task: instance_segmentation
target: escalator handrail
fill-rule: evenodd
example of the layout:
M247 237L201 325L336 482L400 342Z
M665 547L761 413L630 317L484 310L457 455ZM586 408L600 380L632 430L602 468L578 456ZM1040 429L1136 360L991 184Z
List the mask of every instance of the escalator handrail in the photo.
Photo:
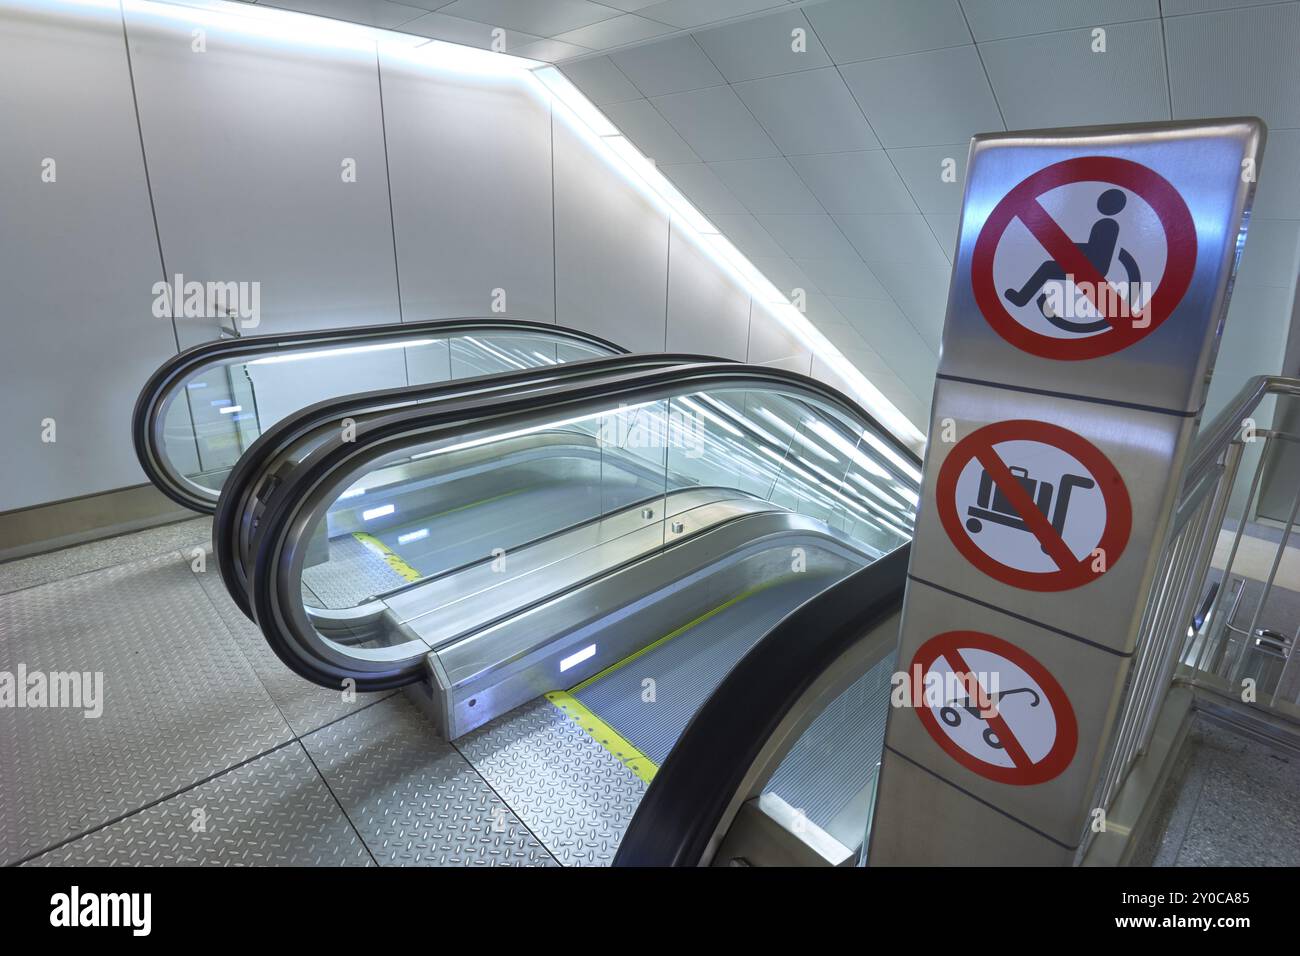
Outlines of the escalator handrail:
M659 769L626 829L612 864L616 866L695 866L703 862L748 772L783 721L818 678L862 638L901 608L910 549L909 543L856 572L801 605L774 627L736 664L694 716Z
M348 442L336 437L292 471L262 515L253 547L253 571L250 579L253 616L276 655L300 676L326 687L337 688L342 679L355 680L355 690L383 690L413 682L418 676L383 675L358 677L322 660L310 667L294 650L297 645L287 621L310 628L301 606L301 582L289 583L294 555L300 552L300 535L311 530L300 518L325 502L339 475L409 445L427 443L438 428L448 434L488 425L507 428L536 418L539 412L570 416L606 407L614 399L626 404L652 399L666 388L685 384L742 388L759 384L785 386L838 407L864 427L870 427L898 453L920 467L920 459L853 400L831 386L801 374L778 368L712 361L699 362L634 373L616 380L562 387L543 406L533 397L499 397L479 404L472 418L457 402L451 407L425 405L391 410L359 423Z
M612 355L627 354L628 350L593 334L545 322L496 318L463 317L297 332L286 332L218 339L192 346L167 359L148 379L137 397L132 416L132 438L138 461L152 483L172 500L185 507L206 514L213 513L213 502L178 483L168 469L158 444L162 405L177 383L213 361L314 345L345 345L352 342L373 342L426 335L450 335L460 332L535 332L605 349Z
M241 455L225 481L214 512L212 536L218 569L229 594L247 617L252 615L239 541L240 525L250 493L259 486L265 473L300 440L322 426L334 425L346 418L357 419L387 406L421 402L427 407L436 401L459 399L458 406L469 417L476 397L496 396L506 388L523 389L539 381L557 386L573 380L606 376L628 368L657 367L698 360L698 356L683 354L642 354L620 353L549 366L542 366L463 379L350 394L322 400L272 424Z

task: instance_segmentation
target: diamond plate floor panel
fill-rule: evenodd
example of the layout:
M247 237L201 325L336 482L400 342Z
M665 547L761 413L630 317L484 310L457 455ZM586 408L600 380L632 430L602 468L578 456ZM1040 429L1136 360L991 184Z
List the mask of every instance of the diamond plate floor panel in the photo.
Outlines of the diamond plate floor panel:
M373 865L372 859L299 743L293 743L120 821L33 859L28 865L127 866L182 865L243 866L252 865L342 866Z
M345 700L342 693L324 688L305 680L285 666L270 648L257 625L246 617L230 597L210 554L206 571L195 576L264 687L296 735L303 736L335 720L396 692L390 691L373 694L353 694L351 701Z
M469 865L554 865L554 859L453 746L439 738L423 715L401 695L378 703L303 738L303 743L380 865L464 866Z
M548 701L538 699L496 719L456 741L459 750L560 862L566 865L608 865L647 785Z
M292 732L235 644L191 570L188 555L177 552L14 592L0 600L0 670L102 672L105 710L97 720L84 717L81 710L50 708L5 708L0 715L0 862L13 862L185 788L292 738Z

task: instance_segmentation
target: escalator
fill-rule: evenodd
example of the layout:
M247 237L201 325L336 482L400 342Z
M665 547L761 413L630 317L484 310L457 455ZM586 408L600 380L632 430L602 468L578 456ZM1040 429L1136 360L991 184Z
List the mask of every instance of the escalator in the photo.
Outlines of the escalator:
M186 349L163 364L146 383L136 403L132 429L137 458L152 482L171 499L192 510L212 514L223 484L241 457L266 429L314 403L350 394L458 381L624 353L621 348L597 336L545 323L485 318L467 318L218 339Z
M647 801L677 775L681 741L691 741L716 695L807 608L854 582L882 591L884 606L900 596L918 489L920 463L850 400L831 388L794 373L681 356L614 356L552 369L517 370L507 386L488 378L414 395L354 396L322 403L283 421L255 443L226 487L214 526L216 549L228 584L286 665L323 687L377 690L405 685L444 737L454 741L529 702L544 699L649 786ZM759 800L766 812L795 813L800 832L817 834L823 863L852 859L866 830L887 707L894 640L880 640L877 654L835 693L837 704L787 748ZM796 633L782 641L824 651L825 633ZM758 692L739 709L754 718L770 712L769 698ZM847 773L831 755L860 754ZM624 862L647 862L628 849Z

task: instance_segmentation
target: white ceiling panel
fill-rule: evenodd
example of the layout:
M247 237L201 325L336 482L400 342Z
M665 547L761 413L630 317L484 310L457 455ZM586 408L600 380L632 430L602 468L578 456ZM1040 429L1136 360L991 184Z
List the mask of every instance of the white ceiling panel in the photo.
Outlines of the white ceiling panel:
M778 156L780 152L730 86L717 87L653 98L654 105L698 155L706 161L721 161Z
M555 39L593 49L604 49L645 40L671 32L674 28L633 14L624 14L577 29L558 34Z
M761 215L755 218L792 259L826 259L857 260L857 254L828 214L813 215Z
M603 4L625 12L635 12L660 1L658 0L598 0Z
M608 6L586 0L491 0L456 0L438 9L442 13L541 36L549 37L619 15L618 11Z
M640 9L641 15L681 28L693 28L730 18L754 13L771 8L784 6L785 0L663 0Z
M1092 31L1085 29L984 43L979 48L1009 129L1022 129L1064 125L1086 125L1169 120L1169 109L1160 21L1151 20L1106 26L1106 51L1094 53Z
M785 251L759 223L754 216L747 214L740 215L717 215L711 217L713 224L723 232L728 240L748 258L780 258L787 257Z
M959 144L892 149L888 151L889 157L921 212L928 214L942 214L959 213L961 206L969 144L964 142ZM949 167L952 171L952 177L945 177Z
M717 163L709 165L735 197L751 212L760 214L820 213L824 209L784 157Z
M1178 15L1269 4L1278 2L1278 0L1161 0L1161 6L1165 16L1170 17Z
M384 0L263 0L264 5L289 10L320 15L387 29L395 27L424 15L428 10L415 3L406 4Z
M866 263L891 262L910 263L922 268L948 268L949 260L924 217L919 214L904 214L855 216L836 216L835 220Z
M583 55L589 53L588 49L553 39L542 39L515 48L512 52L514 55L542 61L553 62Z
M862 59L892 56L969 44L972 38L956 0L836 0L806 7L805 12L834 61L840 64Z
M856 299L831 296L832 304L861 335L868 345L882 357L913 393L920 397L931 391L937 366L937 352L927 344L893 303L884 300Z
M873 271L927 345L937 353L939 346L946 309L951 270L947 266L921 267L911 263L881 261L871 265Z
M960 221L960 214L929 214L925 217L945 254L951 262L957 246L957 239Z
M1300 167L1300 130L1269 129L1252 214L1256 218L1260 217L1300 219L1300 175L1296 175Z
M642 99L605 106L604 111L608 118L636 145L639 150L658 164L696 163L700 160L673 128L647 100Z
M1286 288L1293 288L1300 266L1300 220L1256 219L1250 223L1238 273L1238 282Z
M598 56L563 65L562 72L595 104L602 106L612 103L641 98L641 93L619 69L608 56Z
M916 206L884 150L862 151L798 157L791 160L796 171L816 196L826 211L835 214L901 213L916 212Z
M976 133L1003 129L1001 118L974 45L963 47L860 62L841 67L844 76L881 142L887 147L935 145L966 141Z
M977 41L1045 33L1083 27L1092 27L1132 20L1159 18L1161 0L960 0L970 27ZM1171 0L1163 0L1168 14Z
M788 331L777 317L769 313L764 316L765 306L759 302L754 302L747 362L770 365L806 374L810 373L812 353L801 341Z
M803 269L790 258L783 257L760 257L751 260L756 267L780 290L789 297L793 296L794 289L803 289L806 296L812 296L820 291L819 287Z
M849 259L798 259L797 264L813 281L822 292L829 296L888 299L888 293L869 267L856 257Z
M650 97L722 85L725 80L690 36L681 36L613 53L611 58L615 64L645 95Z
M744 214L748 210L730 191L713 169L702 163L662 166L661 170L673 183L700 211L709 216L720 214Z
M796 10L784 11L695 33L695 38L715 65L730 83L828 66L831 60L805 16ZM792 30L804 30L805 47L800 53L792 49L793 39Z
M880 145L836 68L828 68L770 77L737 84L733 87L785 155L824 153L873 148Z
M421 16L400 26L402 32L489 50L494 41L491 25L433 12ZM531 34L507 29L504 36L504 52L513 52L530 44L536 43L540 38Z
M1180 118L1250 114L1261 116L1272 128L1300 128L1300 69L1296 69L1296 58L1300 45L1300 3L1283 4L1174 18L1165 21L1174 116Z

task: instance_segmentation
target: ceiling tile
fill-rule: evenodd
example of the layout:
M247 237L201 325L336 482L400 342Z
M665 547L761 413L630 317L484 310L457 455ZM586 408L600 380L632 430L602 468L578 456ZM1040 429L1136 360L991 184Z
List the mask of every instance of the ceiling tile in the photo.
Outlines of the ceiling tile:
M781 257L764 257L752 258L751 261L773 285L789 297L793 297L794 290L803 289L807 298L820 291L818 286L804 270L789 257Z
M1278 0L1161 0L1161 6L1166 17L1192 13L1196 13L1250 6L1270 4L1278 2Z
M856 252L829 215L761 215L756 217L765 230L775 239L790 257L796 259L830 259L853 260L857 258Z
M802 12L796 10L771 14L695 33L696 40L728 81L735 82L827 66L832 62ZM805 49L798 53L792 49L792 32L795 28L804 30Z
M491 49L494 41L492 25L434 12L421 16L400 26L402 32L484 49ZM506 29L504 40L505 51L509 52L542 39L535 35Z
M1267 137L1252 214L1253 218L1283 218L1300 219L1300 178L1295 172L1300 169L1300 130L1270 129Z
M680 36L616 52L610 57L621 71L647 96L656 96L722 85L725 80L690 36Z
M958 213L961 208L969 143L947 145L890 149L889 157L922 213ZM946 174L950 168L952 172L951 178Z
M1296 51L1300 48L1300 4L1286 3L1273 6L1244 8L1230 11L1171 18L1165 21L1174 116L1179 119L1212 116L1259 115L1273 128L1300 128L1300 69L1295 68Z
M805 12L822 42L836 63L842 63L869 58L891 56L970 44L972 39L956 0L837 0L805 7Z
M1127 21L1160 17L1161 0L961 0L961 5L976 41L1045 33L1081 27L1093 27ZM1165 12L1169 12L1170 0L1164 0Z
M1009 129L1018 129L1169 120L1169 107L1160 20L1154 20L1106 26L1106 53L1092 52L1092 31L1085 29L983 43L980 48L988 74Z
M937 355L946 312L951 269L946 266L922 268L912 263L881 261L871 265L873 271L924 341Z
M589 49L553 39L544 39L515 48L510 52L514 55L551 63L557 63L590 53Z
M615 65L608 56L600 56L562 65L562 72L595 104L602 106L612 103L641 98L641 93Z
M618 12L607 6L587 0L548 0L544 4L533 0L455 0L446 6L439 8L441 13L547 37L617 16Z
M604 49L649 39L672 31L672 27L632 14L625 14L595 23L585 27L559 34L554 38L570 43L584 46L591 49Z
M660 0L598 0L604 4L625 12L635 12L643 8L654 4Z
M717 163L711 164L712 169L749 212L760 214L819 213L823 210L817 199L808 189L785 158L776 158Z
M917 332L908 318L891 302L883 300L845 298L832 296L830 301L862 337L869 348L877 353L914 394L919 397L933 390L933 383L938 361L937 352L929 346Z
M733 88L786 155L793 155L869 149L879 144L836 68L828 68L782 75L736 84Z
M652 102L696 153L705 161L719 161L777 156L779 151L729 85L653 98Z
M916 211L916 206L883 149L797 157L791 161L796 171L828 212L836 214L903 213Z
M642 15L679 28L694 28L726 19L784 5L785 0L663 0L640 9Z
M390 0L263 0L264 5L299 12L325 16L387 29L396 27L423 15L429 11L413 0L409 3L390 2Z
M1253 219L1250 223L1238 273L1238 282L1267 286L1277 286L1289 289L1294 287L1300 266L1300 221L1273 219Z
M919 267L944 269L949 266L949 260L924 217L917 214L835 216L835 221L868 265L883 262L896 262L909 263Z
M960 218L960 214L929 214L925 217L945 254L951 263L956 250Z
M758 222L753 215L744 215L715 215L710 217L714 225L721 230L727 239L749 259L764 258L786 258L786 253Z
M924 434L929 428L929 398L923 401L914 395L876 352L865 349L852 349L840 347L840 351L896 408ZM821 377L829 372L824 363L814 356L813 377Z
M977 133L1004 129L975 47L969 46L854 63L841 68L844 76L881 142L887 147L935 145L966 141Z
M855 256L850 259L798 259L797 264L813 281L822 292L828 295L862 298L889 299L888 293L867 265Z
M738 200L710 167L702 163L676 165L664 165L660 169L686 197L706 216L721 214L743 214L747 212L746 207Z
M658 164L677 163L696 163L699 159L673 128L646 99L608 105L604 109L605 115L636 145L639 150Z

